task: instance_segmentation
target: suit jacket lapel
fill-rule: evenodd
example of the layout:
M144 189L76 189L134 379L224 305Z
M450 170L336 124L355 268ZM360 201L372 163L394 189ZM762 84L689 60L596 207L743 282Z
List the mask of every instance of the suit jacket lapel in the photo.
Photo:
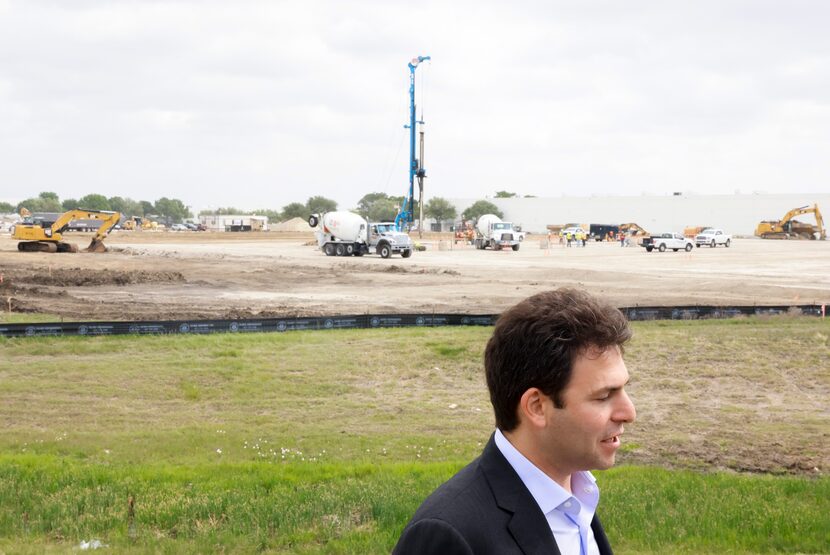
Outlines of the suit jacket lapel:
M592 520L591 525L600 555L613 555L613 553L608 539L598 518L595 514Z
M487 479L499 507L512 515L507 526L511 534L522 551L527 555L561 555L545 516L515 471L496 446L492 436L483 451L480 461L481 468Z

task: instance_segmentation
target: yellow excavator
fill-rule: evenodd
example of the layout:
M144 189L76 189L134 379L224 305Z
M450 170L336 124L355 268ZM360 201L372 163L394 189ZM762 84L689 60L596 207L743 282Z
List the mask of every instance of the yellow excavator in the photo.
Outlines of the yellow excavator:
M63 241L62 234L66 231L73 220L103 220L85 251L99 253L107 250L103 242L104 239L121 218L121 214L117 212L76 209L68 211L60 215L54 222L42 221L35 221L28 210L22 208L20 213L23 218L22 222L15 224L11 238L19 240L18 250L28 252L78 252L77 245Z
M766 239L804 239L815 240L817 235L820 240L826 240L826 231L824 227L822 216L817 204L792 209L780 220L770 220L760 222L755 231L756 236ZM816 220L816 225L803 222L794 219L797 215L813 213Z

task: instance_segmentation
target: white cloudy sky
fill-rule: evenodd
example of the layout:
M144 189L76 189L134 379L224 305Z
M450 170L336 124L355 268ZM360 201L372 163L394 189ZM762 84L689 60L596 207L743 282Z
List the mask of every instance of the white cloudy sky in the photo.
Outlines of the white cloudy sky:
M698 1L482 0L405 2L377 0L218 1L204 0L0 0L0 200L17 200L49 190L69 199L93 192L153 201L162 196L179 198L192 207L277 208L319 193L351 208L364 193L378 191L400 196L408 189L408 61L419 54L433 57L416 71L418 104L425 111L427 196L483 197L501 189L539 196L654 193L825 192L830 188L830 32L830 4L823 1L707 0Z

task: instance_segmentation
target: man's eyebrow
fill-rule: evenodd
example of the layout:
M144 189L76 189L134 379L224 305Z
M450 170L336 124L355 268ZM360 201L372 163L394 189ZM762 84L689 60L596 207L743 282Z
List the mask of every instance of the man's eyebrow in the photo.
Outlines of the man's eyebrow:
M632 378L628 377L630 378L621 386L608 386L600 388L592 392L592 395L603 393L609 393L617 391L630 384Z

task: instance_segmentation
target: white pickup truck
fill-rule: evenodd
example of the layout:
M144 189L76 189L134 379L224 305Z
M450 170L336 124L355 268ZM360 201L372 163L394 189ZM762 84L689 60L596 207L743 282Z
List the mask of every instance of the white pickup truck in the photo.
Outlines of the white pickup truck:
M676 252L682 249L687 252L692 251L694 243L690 239L679 233L665 233L661 234L654 234L649 237L643 238L640 245L645 248L647 252L651 252L656 249L661 252L671 249Z
M707 245L711 248L714 248L718 245L722 245L728 248L731 244L731 235L724 233L721 229L707 228L700 232L695 238L695 243L697 247L701 247L703 245Z

